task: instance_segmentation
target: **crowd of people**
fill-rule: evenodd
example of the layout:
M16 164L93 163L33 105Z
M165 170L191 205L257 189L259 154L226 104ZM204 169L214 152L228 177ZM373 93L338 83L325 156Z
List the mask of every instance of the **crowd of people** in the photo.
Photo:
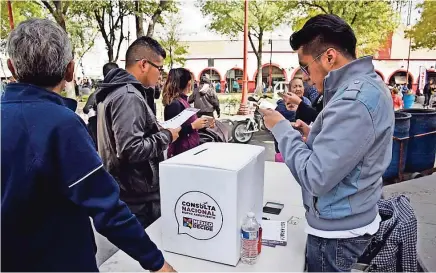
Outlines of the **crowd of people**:
M9 69L18 82L7 85L1 100L2 159L2 188L2 271L98 271L95 256L96 249L90 216L97 231L140 263L143 268L154 271L175 271L143 229L160 217L159 164L164 158L164 151L171 157L199 145L198 130L214 126L214 117L220 117L220 109L214 86L207 75L194 85L188 70L180 68L170 70L165 84L160 84L166 52L157 41L149 37L139 37L127 49L124 69L110 63L103 67L104 80L85 107L94 119L87 126L75 112L77 102L59 95L66 83L73 80L74 66L71 43L65 31L54 22L44 19L30 19L18 25L11 33L7 41ZM371 57L356 58L356 38L350 26L339 17L330 14L312 17L290 37L290 45L297 53L304 78L291 80L289 93L284 95L277 109L261 109L266 127L272 132L284 161L301 187L307 222L308 239L306 249L307 269L311 272L350 271L377 231L381 220L376 203L381 197L382 175L391 161L394 115L392 98L387 87L375 72ZM171 119L193 103L200 111L178 128L163 129L157 121L154 100L161 95L164 107L164 119Z

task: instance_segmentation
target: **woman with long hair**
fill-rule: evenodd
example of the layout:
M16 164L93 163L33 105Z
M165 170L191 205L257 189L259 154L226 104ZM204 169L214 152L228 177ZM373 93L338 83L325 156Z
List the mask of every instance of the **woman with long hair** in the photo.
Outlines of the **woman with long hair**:
M168 120L178 115L185 109L190 107L187 94L191 91L192 81L191 73L187 70L183 68L179 68L175 69L170 69L167 80L163 88L162 99L164 107L164 120ZM181 130L179 133L179 138L169 146L168 153L168 158L172 157L178 154L182 153L199 145L200 140L198 130L207 127L209 119L205 117L198 118L197 115L193 115L181 126Z

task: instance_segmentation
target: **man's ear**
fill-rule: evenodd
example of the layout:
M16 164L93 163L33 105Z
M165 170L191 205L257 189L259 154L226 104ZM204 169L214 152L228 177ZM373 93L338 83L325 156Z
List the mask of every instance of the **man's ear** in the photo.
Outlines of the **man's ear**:
M15 79L18 79L18 77L17 77L15 69L10 58L9 60L8 58L7 63L8 69L9 69L12 75Z
M73 59L72 61L69 62L67 66L64 78L66 81L67 82L71 82L73 80L74 76L74 68L75 64Z

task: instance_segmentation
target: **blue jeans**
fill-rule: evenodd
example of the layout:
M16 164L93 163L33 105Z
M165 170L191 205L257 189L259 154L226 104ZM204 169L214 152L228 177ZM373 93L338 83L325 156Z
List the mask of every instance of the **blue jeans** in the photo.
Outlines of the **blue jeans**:
M356 238L340 239L329 239L317 237L309 234L308 236L306 248L307 272L350 272L352 267L357 261L358 258L362 255L369 244L373 236L368 234Z

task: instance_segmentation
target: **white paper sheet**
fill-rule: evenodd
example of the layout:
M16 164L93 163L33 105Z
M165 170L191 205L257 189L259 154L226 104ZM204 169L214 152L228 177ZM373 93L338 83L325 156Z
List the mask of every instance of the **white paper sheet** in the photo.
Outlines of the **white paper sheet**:
M270 109L274 110L277 106L277 105L265 100L262 100L259 105L259 108L262 109Z
M160 126L165 129L170 129L168 128L174 129L179 127L191 117L199 111L199 109L193 108L186 108L186 109L172 119L166 121L160 122L159 123Z
M287 244L287 222L285 221L263 220L262 223L262 243L269 246L270 245L279 245L286 246Z

